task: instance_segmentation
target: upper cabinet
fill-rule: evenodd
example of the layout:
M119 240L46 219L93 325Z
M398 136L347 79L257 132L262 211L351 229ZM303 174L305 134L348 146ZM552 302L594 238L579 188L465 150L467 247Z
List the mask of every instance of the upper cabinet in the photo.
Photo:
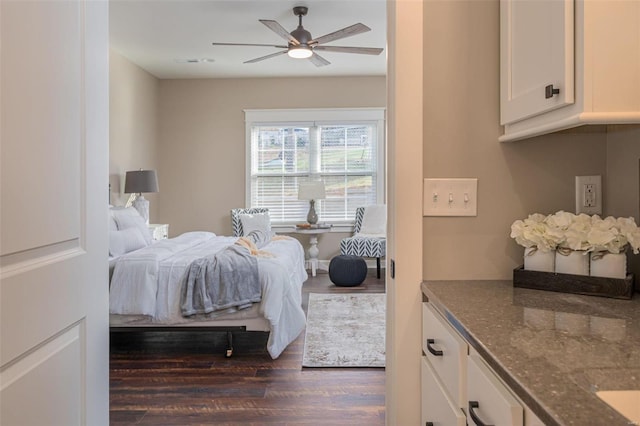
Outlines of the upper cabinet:
M525 0L500 0L501 100L501 122L504 126L504 134L499 140L506 141L522 139L587 124L619 124L640 123L640 0L605 1L601 0L553 0L546 1Z
M574 6L572 1L530 1L515 0L501 2L501 124L511 123L574 103Z

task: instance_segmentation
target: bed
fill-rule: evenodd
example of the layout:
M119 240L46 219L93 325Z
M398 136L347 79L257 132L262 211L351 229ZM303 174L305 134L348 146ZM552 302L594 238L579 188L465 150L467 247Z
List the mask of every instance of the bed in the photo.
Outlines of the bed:
M188 232L171 239L152 241L145 234L146 224L142 227L134 209L124 209L111 209L110 238L110 324L112 331L141 330L189 330L205 328L228 331L237 329L269 332L267 349L272 358L276 359L292 341L296 339L305 327L306 320L301 302L302 284L307 278L304 262L304 249L297 240L282 236L270 237L260 249L254 252L260 289L260 301L243 308L230 307L184 317L184 294L193 264L199 260L214 258L247 239L236 236L219 236L210 232Z

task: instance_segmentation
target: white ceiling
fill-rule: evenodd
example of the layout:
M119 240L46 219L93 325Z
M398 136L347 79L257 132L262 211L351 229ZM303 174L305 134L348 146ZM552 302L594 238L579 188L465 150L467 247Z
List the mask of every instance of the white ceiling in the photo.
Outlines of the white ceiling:
M385 75L386 69L386 0L173 0L111 0L110 5L110 41L112 49L159 78L205 78L310 76ZM286 41L257 20L262 19L275 20L290 32L298 26L298 19L292 12L293 6L305 6L309 8L307 16L303 17L303 26L315 38L360 22L370 27L372 31L327 43L327 46L381 47L385 49L379 56L330 52L322 52L322 56L332 64L319 68L306 59L295 59L282 55L256 63L244 64L245 61L280 51L274 47L214 46L210 42L254 43L286 45ZM214 62L180 63L177 60L212 58Z

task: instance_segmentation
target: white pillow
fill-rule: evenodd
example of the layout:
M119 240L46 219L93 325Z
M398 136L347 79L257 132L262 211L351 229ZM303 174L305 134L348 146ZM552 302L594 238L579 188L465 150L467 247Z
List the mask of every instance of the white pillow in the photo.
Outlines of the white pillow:
M109 231L118 231L117 224L113 215L110 210L109 215Z
M268 213L257 213L255 214L240 214L239 218L241 222L243 230L243 236L247 236L251 232L255 230L263 231L266 235L271 236L271 230L270 217Z
M147 243L143 235L138 228L129 228L121 230L109 232L109 254L113 257L122 255L127 253L147 246Z
M135 208L131 207L123 208L112 209L112 212L119 231L130 228L135 228L139 229L147 244L150 244L153 240L151 233L143 218Z
M366 207L364 213L359 234L360 236L379 237L386 237L386 205L371 205Z

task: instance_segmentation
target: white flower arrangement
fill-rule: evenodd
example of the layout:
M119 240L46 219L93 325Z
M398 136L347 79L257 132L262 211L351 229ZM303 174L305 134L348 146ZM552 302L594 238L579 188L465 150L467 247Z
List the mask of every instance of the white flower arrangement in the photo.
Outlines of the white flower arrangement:
M610 216L603 219L597 215L576 214L559 211L551 215L533 214L523 220L516 220L511 226L511 236L521 246L547 252L554 250L570 250L587 252L612 253L622 253L630 246L634 254L640 253L640 229L636 224L634 218L615 218Z
M516 220L511 227L511 237L515 239L518 244L526 248L533 248L542 252L548 252L553 250L557 247L558 243L557 237L547 222L547 216L537 213L529 215L525 220Z

